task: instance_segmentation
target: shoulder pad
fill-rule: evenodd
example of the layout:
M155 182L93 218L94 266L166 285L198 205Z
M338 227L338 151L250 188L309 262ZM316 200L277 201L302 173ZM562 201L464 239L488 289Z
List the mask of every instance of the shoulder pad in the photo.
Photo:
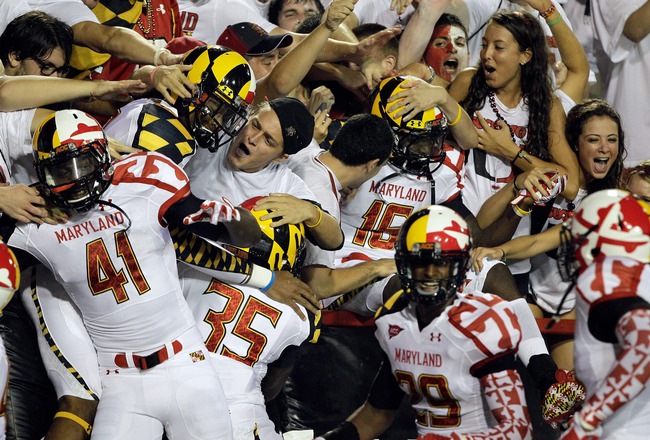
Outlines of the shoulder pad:
M409 301L405 294L400 290L391 296L378 310L375 315L375 319L379 319L383 316L398 312L404 309L408 305Z
M165 155L172 159L175 163L180 163L184 158L193 154L196 148L196 144L192 135L181 122L173 111L165 107L158 103L150 103L144 105L138 118L138 128L133 141L133 147L142 149L148 151L155 151Z
M493 294L464 294L448 311L448 321L451 326L460 332L461 338L470 342L472 347L479 350L470 350L474 353L467 353L472 360L474 364L496 357L508 352L517 351L521 338L521 330L515 313L509 303Z

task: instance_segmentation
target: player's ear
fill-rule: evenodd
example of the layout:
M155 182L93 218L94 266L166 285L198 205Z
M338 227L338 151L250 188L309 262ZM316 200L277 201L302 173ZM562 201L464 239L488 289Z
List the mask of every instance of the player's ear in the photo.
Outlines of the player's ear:
M271 161L274 162L279 163L284 161L288 159L289 158L289 154L283 153Z

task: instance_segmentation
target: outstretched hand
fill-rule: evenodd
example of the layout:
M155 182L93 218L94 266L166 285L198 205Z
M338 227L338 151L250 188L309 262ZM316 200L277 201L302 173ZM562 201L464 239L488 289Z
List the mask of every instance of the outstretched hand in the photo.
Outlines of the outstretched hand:
M299 306L302 306L316 315L320 313L320 306L317 297L308 285L296 278L288 271L275 271L275 280L270 288L265 292L267 296L277 301L290 306L304 322L306 318Z
M298 224L305 221L311 224L318 222L320 214L316 206L310 202L288 194L278 193L272 193L268 196L257 201L254 210L261 210L266 209L274 212L261 216L259 220L276 219L269 226L276 227L286 224Z
M138 80L108 81L94 80L90 82L94 85L89 97L104 101L117 101L124 102L131 99L130 94L140 94L145 92L147 87L142 81Z
M173 65L171 66L158 66L153 74L153 86L163 97L169 104L174 104L175 100L171 95L174 94L181 98L190 98L196 87L188 78L184 73L192 70L192 65Z
M402 32L402 26L393 26L395 27L387 28L372 35L358 43L356 53L354 59L352 61L359 65L363 65L364 58L371 55L374 49L383 47L387 42L398 35Z
M401 84L401 88L406 90L396 93L389 98L387 102L393 104L386 109L391 113L396 110L401 109L393 116L396 118L402 117L404 121L408 121L420 112L430 109L444 102L448 97L447 91L442 87L431 85L420 79L413 79L415 80L405 82Z
M239 221L241 217L239 212L226 197L222 197L222 202L211 200L207 200L202 203L200 210L185 217L182 222L186 225L189 225L200 222L208 222L214 225L218 225L220 223L233 221Z

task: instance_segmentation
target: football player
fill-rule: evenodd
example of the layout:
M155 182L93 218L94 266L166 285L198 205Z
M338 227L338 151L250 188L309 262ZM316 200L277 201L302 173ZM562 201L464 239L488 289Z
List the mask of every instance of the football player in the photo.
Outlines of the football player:
M650 204L625 191L612 189L596 192L586 197L563 229L558 265L566 280L573 280L577 291L575 345L575 368L578 378L585 383L587 395L584 405L575 415L569 430L562 435L562 440L587 439L646 439L648 430L650 390L647 386L650 379L650 297L647 286L650 279Z
M512 440L533 438L521 380L515 369L514 355L521 340L521 331L517 317L510 303L495 296L478 292L457 296L457 290L464 282L470 263L469 251L472 245L468 225L461 216L447 207L431 206L414 211L401 227L395 246L395 256L401 287L377 313L375 334L386 356L365 403L358 411L339 427L323 435L323 439L375 439L392 423L405 393L409 395L415 412L418 436L432 439L476 439L501 438Z
M10 300L18 287L20 282L20 270L13 252L0 240L0 314ZM0 338L0 386L3 391L0 403L0 440L4 440L7 424L5 415L7 386L9 367L4 345L3 338Z
M60 225L6 224L2 235L16 251L23 270L38 261L49 269L66 289L74 303L80 310L99 360L103 397L99 404L93 439L161 438L164 429L171 438L232 438L225 400L217 375L210 362L205 360L205 347L181 291L176 268L176 254L166 225L180 225L208 238L245 246L254 244L259 237L259 227L249 211L233 207L225 200L218 202L198 199L190 192L188 178L170 159L155 153L134 154L112 166L105 136L97 122L85 113L73 110L55 112L40 125L34 137L34 160L42 194L52 205L70 211L69 222ZM89 435L92 423L66 411L59 411L55 417L69 419ZM203 417L197 417L197 411L203 411Z
M219 375L228 402L235 440L242 439L282 440L268 416L265 403L273 399L280 391L294 363L298 346L307 342L314 342L318 339L320 318L301 306L302 312L310 318L305 321L300 319L290 307L274 300L260 290L247 286L224 282L180 264L179 270L183 290ZM260 219L271 211L252 209L261 196L245 202L241 205L251 210L262 230L262 239L257 245L247 248L226 247L236 254L245 255L248 260L275 271L282 270L299 275L305 248L305 227L303 223L271 227L272 218Z
M109 121L105 127L107 135L113 137L127 145L147 151L156 151L167 156L183 167L195 152L197 146L214 151L238 133L246 122L255 93L255 77L250 67L244 58L236 52L222 46L201 46L194 49L183 58L183 65L193 66L185 75L196 86L191 98L176 97L173 107L164 101L144 98L134 101L121 108L119 114Z

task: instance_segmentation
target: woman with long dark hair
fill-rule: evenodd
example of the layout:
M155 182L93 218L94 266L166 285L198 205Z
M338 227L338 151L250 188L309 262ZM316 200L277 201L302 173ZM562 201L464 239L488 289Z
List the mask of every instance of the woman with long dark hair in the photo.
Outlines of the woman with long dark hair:
M518 260L530 258L532 266L528 288L529 300L533 305L533 310L537 317L546 317L559 312L563 317L573 319L573 308L575 304L575 293L570 293L561 305L562 298L568 287L568 283L562 282L557 267L555 251L560 245L560 233L562 225L572 215L580 201L587 195L599 190L619 187L626 151L620 117L611 105L600 99L583 100L573 107L567 116L566 137L580 165L578 195L571 200L558 196L550 209L533 210L533 224L542 224L541 233L516 238L500 246L492 248L476 248L473 252L474 268L479 271L483 257ZM560 368L573 369L573 350L572 339L566 339L550 345L551 353ZM524 178L515 179L514 185Z

